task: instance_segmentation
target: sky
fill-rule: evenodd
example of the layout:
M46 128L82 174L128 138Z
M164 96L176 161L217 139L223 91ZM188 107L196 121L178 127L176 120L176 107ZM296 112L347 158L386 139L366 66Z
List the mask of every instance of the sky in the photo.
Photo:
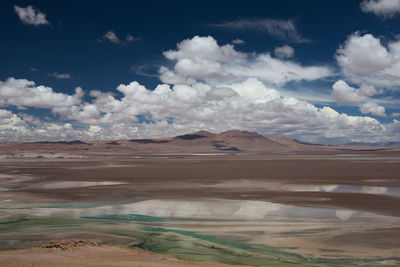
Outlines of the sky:
M218 132L235 129L257 132L267 137L282 136L312 143L343 144L358 142L400 142L400 0L284 1L117 1L6 1L0 3L0 142L31 141L126 139L173 136L203 130Z

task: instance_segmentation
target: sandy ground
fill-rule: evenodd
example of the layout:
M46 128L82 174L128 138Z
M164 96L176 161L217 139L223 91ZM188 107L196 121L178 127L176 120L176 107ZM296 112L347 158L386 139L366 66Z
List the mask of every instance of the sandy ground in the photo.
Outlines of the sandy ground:
M0 266L5 267L26 267L30 266L43 267L53 266L62 267L90 267L94 266L101 267L161 267L184 267L209 266L222 267L231 265L212 263L188 262L179 260L173 257L150 252L138 249L131 249L111 246L91 247L81 247L64 250L57 249L37 248L4 251L0 251Z
M400 198L395 190L400 187L400 152L375 151L359 152L337 151L328 153L297 153L274 155L263 154L235 155L110 155L99 158L89 156L81 159L55 158L9 158L0 160L0 206L3 210L0 219L14 215L61 216L60 212L67 212L68 208L58 209L50 206L75 205L95 206L110 212L117 206L126 208L128 213L139 211L144 214L158 216L185 216L200 219L207 216L226 220L230 218L241 219L245 216L253 220L265 220L257 225L248 221L238 222L192 221L180 224L164 223L156 226L197 232L217 234L245 242L252 245L273 247L302 254L332 257L352 256L369 257L400 258L400 240L399 236ZM89 248L71 252L53 251L34 248L26 250L7 251L0 254L0 266L40 266L47 254L61 262L66 259L78 260L90 257L98 252L93 250L104 248ZM15 247L29 239L26 244L37 244L43 236L17 232L3 233L2 238L9 240L0 244L3 250L11 244ZM291 220L290 216L280 220L278 214L271 223L268 216L279 210L275 204L294 206L302 218L296 217ZM154 259L153 265L126 265L131 266L198 266L194 265L164 265L175 259L159 260L157 254L138 253ZM319 209L332 209L335 221L330 218L315 217L303 207ZM375 221L368 217L353 217L354 211L386 216ZM117 250L116 255L134 259L135 255L130 255L126 249L110 248ZM19 260L13 265L3 265L3 258ZM85 214L89 209L71 210L77 217ZM39 206L51 207L33 211L20 209ZM114 263L111 255L109 266L124 266L125 262ZM336 191L341 186L351 187L351 192ZM59 266L91 266L96 263L89 260L86 265L54 265ZM70 257L67 253L77 253L76 257Z

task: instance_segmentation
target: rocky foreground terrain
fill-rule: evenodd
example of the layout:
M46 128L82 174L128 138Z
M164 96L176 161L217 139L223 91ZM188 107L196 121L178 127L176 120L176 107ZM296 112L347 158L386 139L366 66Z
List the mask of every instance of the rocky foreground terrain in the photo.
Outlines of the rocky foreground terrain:
M186 262L175 258L171 256L164 255L150 252L139 249L132 249L113 246L103 245L93 241L72 240L64 241L57 241L34 248L6 251L0 251L0 266L5 267L21 267L25 266L46 267L50 266L65 267L88 267L92 266L123 267L129 266L136 267L152 267L183 266L192 267L203 266L228 267L229 265L214 263Z
M345 146L338 147L306 144L281 137L267 138L252 132L230 131L218 134L201 131L195 133L165 138L95 141L76 141L9 143L0 143L0 266L227 266L222 264L257 266L400 266L400 261L400 149L388 147Z

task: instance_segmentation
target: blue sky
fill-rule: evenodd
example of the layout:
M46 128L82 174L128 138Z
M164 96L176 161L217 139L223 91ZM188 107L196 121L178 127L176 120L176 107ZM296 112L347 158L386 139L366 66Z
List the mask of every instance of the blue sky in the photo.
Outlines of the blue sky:
M305 141L335 144L353 142L375 142L400 141L400 93L400 42L398 29L400 24L400 0L367 0L363 1L248 1L244 2L226 1L87 1L83 2L57 1L1 1L0 6L0 27L2 34L0 45L0 141L21 141L87 139L110 139L164 136L186 133L202 129L218 132L231 129L256 131L266 136L280 135Z

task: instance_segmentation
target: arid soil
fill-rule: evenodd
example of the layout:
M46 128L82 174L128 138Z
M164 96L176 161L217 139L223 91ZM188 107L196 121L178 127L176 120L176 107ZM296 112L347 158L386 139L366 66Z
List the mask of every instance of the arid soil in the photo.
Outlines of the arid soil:
M224 262L224 258L229 257L229 263L259 266L267 266L258 259L263 257L274 264L282 259L270 255L269 249L276 249L284 262L311 262L317 266L332 266L319 259L340 260L350 266L360 259L367 266L375 266L379 261L383 267L400 264L399 228L400 224L400 151L394 148L376 149L309 146L285 139L264 139L252 133L238 136L236 131L221 136L198 132L208 137L187 136L170 139L142 140L137 143L128 140L111 142L71 143L0 144L1 157L0 164L0 250L0 266L43 266L50 256L54 266L203 266L177 260L171 257L142 251L138 247L187 259ZM86 245L64 250L37 248L43 243L75 238L102 243L136 248L132 249L116 247ZM250 151L266 144L278 150L274 151ZM215 244L223 245L223 250L214 250ZM243 261L243 257L253 257L251 261ZM240 149L223 150L232 146ZM201 250L201 257L193 250Z
M50 266L65 267L89 267L93 266L116 267L125 267L129 266L136 267L163 267L186 266L184 267L207 266L224 267L229 265L214 263L206 263L182 261L170 256L150 252L139 249L130 249L119 247L103 245L104 246L93 246L92 244L76 245L71 245L66 242L57 242L62 243L67 247L64 249L57 247L54 243L46 246L38 247L27 249L0 251L0 266L5 267L22 267L29 266L46 267Z

